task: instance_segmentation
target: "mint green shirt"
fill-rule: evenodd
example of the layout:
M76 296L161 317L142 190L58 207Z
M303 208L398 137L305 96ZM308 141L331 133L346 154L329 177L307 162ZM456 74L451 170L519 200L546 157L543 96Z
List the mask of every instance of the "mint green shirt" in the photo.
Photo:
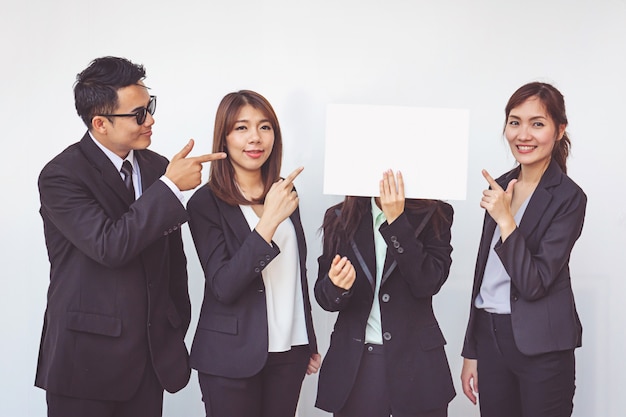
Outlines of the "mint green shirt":
M377 205L373 196L371 202L373 223L374 241L376 261L376 280L374 298L366 328L365 342L375 344L383 344L381 318L379 298L379 293L383 270L386 258L387 245L379 230L380 226L387 220L382 210Z

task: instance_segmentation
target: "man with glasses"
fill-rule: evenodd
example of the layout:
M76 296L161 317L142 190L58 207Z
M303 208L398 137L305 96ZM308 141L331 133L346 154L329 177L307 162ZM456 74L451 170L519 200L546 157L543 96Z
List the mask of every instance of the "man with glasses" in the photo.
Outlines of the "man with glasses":
M150 95L144 82L145 68L122 58L104 57L96 59L78 76L74 89L76 110L89 129L80 141L70 146L46 165L39 176L40 208L51 269L47 308L45 315L35 385L47 390L48 417L156 417L162 415L163 391L176 392L187 384L190 373L184 337L190 321L190 303L188 294L186 264L180 228L187 219L182 192L200 185L202 163L225 157L223 153L187 157L193 146L192 140L171 161L149 150L157 98Z

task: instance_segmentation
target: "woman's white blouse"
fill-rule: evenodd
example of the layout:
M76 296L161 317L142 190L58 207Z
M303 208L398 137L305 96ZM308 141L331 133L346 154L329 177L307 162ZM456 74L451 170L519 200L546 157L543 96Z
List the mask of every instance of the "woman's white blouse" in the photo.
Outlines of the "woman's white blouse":
M303 297L300 275L299 251L295 229L289 217L278 226L272 240L280 248L280 252L261 273L264 282L267 310L269 352L282 352L290 350L292 346L304 345L308 344ZM251 230L255 228L259 219L251 206L240 205L241 210Z

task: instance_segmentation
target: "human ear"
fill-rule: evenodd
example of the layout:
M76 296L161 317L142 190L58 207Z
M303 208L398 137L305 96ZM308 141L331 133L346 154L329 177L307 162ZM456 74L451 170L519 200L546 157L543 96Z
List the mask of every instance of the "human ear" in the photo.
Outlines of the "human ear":
M563 137L565 133L566 127L568 125L564 124L563 124L559 125L559 126L557 138L557 141L561 140Z
M94 116L92 119L92 130L99 133L103 134L107 133L106 132L105 118L102 116Z

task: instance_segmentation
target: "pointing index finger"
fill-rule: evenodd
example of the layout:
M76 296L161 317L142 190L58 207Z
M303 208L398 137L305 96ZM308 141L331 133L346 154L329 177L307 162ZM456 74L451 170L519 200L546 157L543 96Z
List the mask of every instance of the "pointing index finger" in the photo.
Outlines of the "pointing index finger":
M194 140L190 139L188 143L182 148L182 150L172 157L172 161L176 160L183 159L190 153L193 148L194 144Z
M486 179L490 186L492 190L502 190L502 189L498 183L493 179L487 171L488 170L483 169L482 172L483 177Z
M222 152L218 152L216 153L206 154L194 157L187 158L201 163L203 163L213 161L226 158L226 153Z
M285 178L284 181L287 183L292 183L299 174L303 171L304 167L298 167Z

